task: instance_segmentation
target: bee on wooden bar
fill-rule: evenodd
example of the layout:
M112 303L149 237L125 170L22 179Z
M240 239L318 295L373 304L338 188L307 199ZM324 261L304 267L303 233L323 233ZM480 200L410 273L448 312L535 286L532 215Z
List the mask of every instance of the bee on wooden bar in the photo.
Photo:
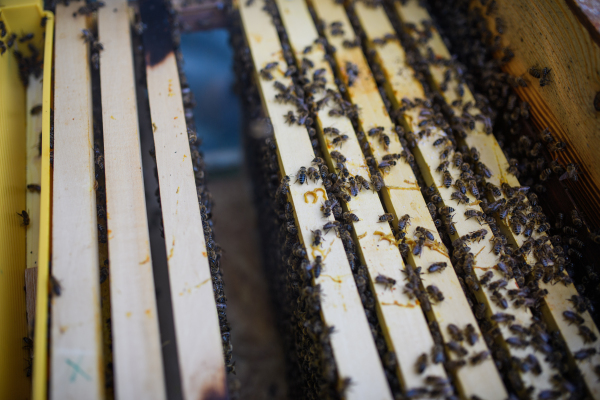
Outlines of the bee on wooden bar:
M563 312L564 319L565 318L569 323L569 325L574 323L578 325L580 325L584 323L584 319L575 312L568 310L567 310Z
M552 70L546 67L542 70L540 80L539 79L540 84L540 87L544 87L545 86L549 83L551 82L549 75Z
M432 232L425 228L420 226L417 226L416 229L417 234L422 235L427 239L431 241L434 241L435 239L434 234L433 236Z
M446 345L450 351L454 352L456 354L461 358L467 355L469 353L468 352L462 345L455 341L451 341L446 343Z
M470 201L470 199L465 195L458 191L451 193L451 200L457 200L458 204L464 203L468 204Z
M298 121L297 120L293 112L293 111L289 110L287 114L284 115L285 121L288 125L291 125Z
M560 176L559 180L564 180L568 178L574 181L577 181L577 169L578 167L576 163L571 163L567 165L566 172L562 175Z
M27 184L27 189L31 192L36 192L40 193L41 191L41 186L37 184L29 184L28 186Z
M472 276L469 275L465 277L465 280L464 280L467 286L471 291L476 292L480 290L480 286L475 280Z
M322 238L322 234L321 230L313 230L315 231L311 231L313 235L313 239L312 246L316 247L321 245L323 240Z
M467 324L466 328L465 329L465 334L467 342L472 346L474 346L477 342L479 338L479 335L472 324Z
M597 353L597 350L594 348L585 348L575 352L573 355L574 358L579 361L584 360L591 357Z
M335 146L340 145L338 146L342 147L343 143L347 141L349 139L348 135L347 135L343 134L345 135L340 135L336 137L332 140L332 144Z
M363 187L364 188L368 190L370 190L370 185L368 181L363 177L359 175L356 175L355 178L357 182L360 185L361 191Z
M330 221L325 224L324 224L322 229L325 231L325 235L326 234L332 229L334 229L335 230L340 228L341 224L339 221Z
M418 374L422 374L424 372L428 365L428 357L426 353L422 353L417 359L416 361L415 368Z
M458 342L463 341L464 337L463 333L460 328L454 324L448 324L447 329L453 339L454 340Z
M22 210L22 212L16 214L22 218L21 226L28 226L30 223L30 218L28 213L24 210Z
M473 365L477 365L481 363L487 359L490 355L490 351L488 350L484 350L482 351L477 353L470 357L470 363Z
M381 176L379 175L371 175L371 183L372 183L375 190L375 191L379 192L385 185L385 184Z
M449 171L445 170L443 173L443 185L447 188L448 188L452 185L453 181L453 179ZM465 190L466 192L466 189Z
M50 275L50 281L51 293L55 296L60 296L62 292L62 287L59 281L52 275Z
M307 178L307 171L306 167L300 167L300 168L296 176L296 181L294 182L300 182L301 185L305 183L305 182L308 183Z
M429 285L425 288L428 294L434 301L438 302L438 303L443 301L444 300L444 296L437 286L433 285Z
M493 321L500 323L509 322L511 322L515 320L515 316L507 313L499 312L494 314L490 317Z
M14 43L17 38L17 36L15 33L11 33L13 34L10 34L6 42L6 47L4 47L4 49L8 48L11 49ZM2 53L3 55L3 52Z
M279 195L287 195L289 188L290 177L288 176L284 176L281 181L280 185L277 190L276 194Z
M390 222L394 219L393 214L390 213L386 213L378 217L378 222Z
M440 163L438 167L436 169L437 172L447 172L447 169L450 163L449 161L445 161L441 163Z
M396 280L394 279L381 274L378 274L375 278L375 283L382 284L385 286L385 289L390 289L396 284Z

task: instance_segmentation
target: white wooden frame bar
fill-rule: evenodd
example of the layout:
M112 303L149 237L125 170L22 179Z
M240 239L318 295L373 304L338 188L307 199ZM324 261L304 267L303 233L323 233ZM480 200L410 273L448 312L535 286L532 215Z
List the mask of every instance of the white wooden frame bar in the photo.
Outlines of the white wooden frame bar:
M302 166L309 167L314 154L305 126L285 124L284 115L294 107L275 101L276 90L273 85L275 79L289 86L292 80L283 76L286 67L277 33L269 15L263 9L264 2L256 1L251 6L244 2L239 5L246 36L257 72L269 62L277 61L280 65L273 70L274 81L268 81L256 76L266 111L270 117L278 148L279 163L283 174L291 177L289 196L294 207L299 236L306 247L309 259L312 263L317 255L322 255L324 263L323 271L315 281L321 288L321 308L325 325L336 328L330 339L340 379L350 378L353 383L346 395L347 399L363 399L367 398L388 399L392 397L362 306L341 240L332 233L325 235L322 250L312 247L312 230L319 229L334 217L324 218L320 207L326 196L322 183L310 182L304 185L295 182L295 175ZM317 202L305 202L305 193L311 191L320 194Z
M102 331L100 303L95 183L91 85L88 58L88 44L81 39L81 30L86 28L86 18L73 18L72 14L80 7L76 2L67 7L59 3L56 8L55 54L61 54L55 59L54 114L54 155L52 241L52 276L60 285L60 295L53 294L50 284L51 302L50 381L50 398L55 399L104 399L104 374L102 350Z
M563 316L563 312L568 310L574 311L572 304L568 300L574 295L579 295L573 284L545 284L540 281L540 287L547 290L548 294L544 299L543 315L545 320L551 327L559 330L566 344L573 363L578 365L588 389L594 397L600 397L600 382L594 370L594 365L600 364L600 353L586 360L574 360L573 355L576 351L589 347L578 333L578 325L570 323ZM464 141L469 147L476 147L480 152L481 160L492 172L492 177L486 180L499 187L503 183L507 183L513 187L521 186L517 178L507 172L509 164L494 135L485 134L485 125L481 122L477 122L474 130L470 132ZM419 6L418 1L411 0L403 6L396 2L396 11L403 22L413 22L421 30L423 20L432 20L427 10ZM446 68L436 65L429 65L434 88L438 90L449 105L455 100L459 99L456 88L460 82L453 76L448 85L448 90L442 92L439 88ZM429 46L435 55L448 59L450 55L439 33L434 30L432 38L426 43L419 47L421 54L425 54ZM522 246L526 239L522 234L516 236L505 220L497 219L504 233L512 244ZM588 311L580 315L585 321L584 325L591 329L598 338L600 334ZM463 104L469 101L475 102L474 96L466 85L464 86ZM526 260L531 266L538 261L531 251L527 256ZM473 116L482 112L475 105L469 111ZM459 116L462 112L461 107L454 107ZM534 238L542 236L534 231Z
M354 237L360 251L362 262L367 266L372 290L375 295L382 328L388 342L388 347L396 352L399 368L397 372L404 387L410 389L424 386L424 376L434 375L446 378L446 372L441 364L430 365L424 374L417 373L414 362L423 352L429 355L434 344L429 328L420 306L403 291L405 275L401 271L405 266L388 223L379 223L377 218L386 212L376 191L363 190L348 203L343 203L344 211L350 211L359 217L361 221L353 223ZM319 36L304 0L277 0L281 16L289 38L291 46L298 61L304 57L314 62L314 68L309 70L308 74L312 75L314 71L323 68L326 72L322 75L327 81L326 88L337 90L333 73L329 64L325 59L325 52L322 45L314 43ZM319 134L323 151L331 171L335 170L330 151L341 151L347 159L346 165L351 174L369 179L369 171L357 137L349 117L330 116L329 111L333 108L331 102L317 113L317 120L320 127ZM335 127L343 134L349 134L349 139L340 147L332 143L333 137L323 134L323 127ZM375 278L380 274L393 278L398 283L391 289L376 283ZM304 55L304 47L312 45L312 50ZM322 93L315 98L319 99L326 93Z
M155 147L163 222L176 336L183 397L187 399L200 399L227 397L227 382L220 327L202 220L195 181L176 58L174 52L170 52L159 62L154 65L147 64L146 69L148 91Z
M343 40L354 40L354 32L343 7L333 1L312 2L317 16L326 23L326 36L330 44L336 47L336 51L333 55L347 85L347 78L344 73L344 66L348 60L358 66L359 78L348 90L351 100L360 107L359 122L363 130L367 131L375 126L393 127L393 123L388 115L361 48L346 49L343 45ZM447 251L441 242L411 168L405 161L399 161L384 178L387 187L382 190L387 207L397 218L408 213L412 218L412 226L408 231L413 233L416 226L422 226L430 230L440 245L438 249L424 247L420 257L415 257L410 251L409 260L415 266L420 266L425 269L434 262L446 262L449 267L451 263ZM444 294L446 298L442 303L432 302L433 316L439 324L444 339L447 343L452 340L447 327L451 323L463 328L470 323L479 331L478 326L453 268L447 268L441 273L425 274L421 277L424 286L434 283ZM490 357L478 366L467 365L456 372L457 386L462 395L468 397L474 394L488 398L506 398L506 393L500 377ZM388 130L391 142L387 151L379 141L368 137L370 150L379 162L386 153L400 153L403 149L394 131ZM474 347L467 346L471 355L488 349L481 338ZM344 35L332 35L328 26L333 22L340 22ZM400 86L410 85L412 75L403 74L399 82ZM395 57L404 60L404 55L395 53Z
M100 52L100 68L104 146L108 243L110 262L111 308L115 393L118 398L135 398L160 399L166 397L157 309L153 276L142 169L135 84L127 2L123 0L107 0L105 6L98 11L98 36L105 49Z

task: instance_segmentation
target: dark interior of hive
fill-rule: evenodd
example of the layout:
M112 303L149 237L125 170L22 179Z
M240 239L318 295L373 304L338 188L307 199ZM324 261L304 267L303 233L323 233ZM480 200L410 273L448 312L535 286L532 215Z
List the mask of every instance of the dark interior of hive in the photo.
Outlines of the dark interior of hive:
M561 79L557 65L529 65L520 76L506 71L516 54L501 41L509 29L500 17L501 1L377 1L292 0L307 14L288 12L285 0L243 0L235 2L186 1L171 5L161 0L133 2L131 28L143 175L164 372L167 398L187 398L181 355L186 349L178 347L167 265L171 256L165 248L161 189L146 76L162 46L176 54L193 171L218 316L228 388L222 398L362 398L367 392L381 398L494 398L583 399L600 397L600 356L597 339L600 305L597 245L600 241L599 215L587 207L598 200L577 186L590 180L588 166L574 162L567 144L536 117L536 108L524 100L523 92L539 88L556 91ZM221 199L210 194L211 176L207 173L194 119L194 96L182 68L184 57L179 48L186 10L209 4L229 31L236 81L234 90L243 105L242 140L245 168L252 186L252 208L259 221L243 232L259 239L260 255L248 271L263 280L272 326L285 367L276 376L283 382L260 389L248 358L255 344L228 324L226 312L233 312L220 261L239 250L228 246L231 238L214 237L212 216ZM114 398L119 375L113 368L111 305L110 220L107 216L102 107L96 28L90 28L90 60L99 260L98 276L101 289L105 398ZM82 13L73 17L94 20L101 2L82 3ZM249 317L242 325L249 337L263 335L263 328ZM360 211L370 208L373 200L382 211L378 220L364 221ZM317 36L306 47L293 18L310 27L304 34ZM408 193L424 205L407 214ZM308 145L310 157L292 161L291 145L300 155ZM60 296L60 285L53 281L49 296ZM244 364L244 371L236 376L236 360ZM365 329L367 342L353 342ZM374 250L383 252L380 261L369 256ZM321 222L305 210L312 205ZM456 284L451 294L439 289ZM345 121L343 131L331 119ZM444 56L439 46L448 47L450 57ZM346 257L334 258L336 247ZM335 263L339 275L328 274ZM46 4L51 11L64 4ZM13 57L10 45L3 57ZM394 176L409 185L401 188ZM199 393L198 398L221 398ZM488 165L491 156L500 167ZM589 98L588 108L600 101ZM346 319L354 324L332 324ZM503 389L493 394L496 383Z

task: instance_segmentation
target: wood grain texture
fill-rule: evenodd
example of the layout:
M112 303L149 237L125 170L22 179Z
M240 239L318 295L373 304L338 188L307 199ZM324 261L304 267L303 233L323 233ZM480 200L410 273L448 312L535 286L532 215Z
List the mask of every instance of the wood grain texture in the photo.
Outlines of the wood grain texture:
M185 399L202 399L225 398L227 394L225 370L221 335L209 264L192 163L176 58L172 51L160 62L152 66L147 66L146 71L150 108L154 137L162 213L176 334L183 395Z
M86 19L73 17L80 4L72 3L68 8L59 3L56 8L56 32L55 51L62 56L56 58L54 108L54 162L52 236L52 263L51 274L61 285L61 295L53 295L51 300L50 397L54 399L100 399L104 397L104 375L102 357L102 334L100 316L98 253L94 168L91 83L88 59L88 44L81 39L81 30L86 28Z
M529 81L528 87L515 89L520 98L529 102L531 106L531 118L540 131L549 126L556 140L567 143L566 150L554 154L556 158L563 165L573 162L579 164L578 181L565 180L564 182L594 228L600 227L600 214L596 211L600 200L600 159L596 156L600 143L600 112L594 108L594 98L600 91L600 43L596 42L572 11L565 0L536 0L528 1L498 2L497 12L487 17L490 30L495 33L496 23L495 18L500 17L506 27L500 41L503 47L509 46L516 56L503 67L504 71L516 76L522 76ZM544 87L540 87L538 80L530 76L527 71L532 66L551 68L551 83Z
M160 399L166 397L162 361L161 346L152 269L141 160L137 110L127 4L126 0L108 0L98 14L98 36L105 49L100 54L100 68L105 167L108 246L110 258L110 286L115 393L118 398L135 398Z
M341 36L331 35L330 29L325 30L327 39L337 50L333 55L347 85L344 67L347 61L358 65L359 77L355 83L348 88L350 99L360 107L359 123L365 132L375 126L393 127L393 123L386 110L366 60L360 48L351 49L343 48L343 39L354 40L354 33L344 9L333 1L322 1L313 3L317 16L328 25L332 22L340 22L345 35ZM408 237L413 238L415 227L420 226L429 229L440 244L440 249L424 248L421 255L417 257L409 251L409 260L415 267L420 266L425 269L435 262L444 262L451 265L447 250L442 244L410 166L402 160L383 177L388 187L383 189L383 196L388 210L398 217L408 213L412 219L411 226L408 230ZM447 268L441 273L422 275L423 286L434 284L443 292L446 299L442 302L433 304L433 311L431 317L439 323L444 340L449 343L452 339L446 326L451 323L463 328L469 323L477 328L477 323L472 312L453 268ZM499 375L491 359L476 367L469 365L459 370L456 376L457 385L462 394L466 396L476 394L485 398L504 398L506 394ZM357 11L364 29L373 37L381 37L390 30L389 23L378 14L370 14L371 9L357 5ZM378 161L387 153L400 153L403 149L395 133L390 133L391 143L387 151L377 139L368 137L370 151ZM407 72L398 75L396 90L400 90L404 97L415 85L411 86L412 75ZM388 55L401 64L405 57L396 41L396 46L387 47L380 53ZM469 348L471 354L487 350L483 341L479 341L476 347ZM418 93L422 98L422 89Z
M388 348L395 351L398 362L398 376L404 387L410 389L424 386L424 376L414 369L415 361L423 352L429 354L434 344L426 319L415 298L411 299L403 290L406 283L402 270L406 268L388 223L381 223L377 220L385 211L377 192L364 189L348 203L343 203L344 211L351 211L361 220L352 223L354 237L363 263L369 271L370 285L376 299L380 323L388 344ZM324 46L313 44L319 36L304 0L277 0L281 16L297 60L304 58L311 60L315 67L307 72L309 76L322 67L326 72L322 75L327 81L326 88L336 90L333 72L325 57ZM330 151L341 151L348 161L345 163L352 176L359 175L369 180L369 171L357 137L349 117L329 116L329 111L333 108L333 104L329 104L317 112L317 121L320 127L319 134L323 152L331 171L335 170ZM323 134L323 127L335 127L343 134L348 134L349 139L340 146L332 143L333 136ZM379 274L395 279L396 285L391 289L374 281ZM441 364L436 364L427 369L427 374L446 378L446 374ZM312 44L312 50L304 55L304 48ZM326 93L322 92L315 97L317 101Z
M546 322L553 328L559 330L567 345L572 362L577 364L582 374L588 389L592 395L596 397L600 395L600 386L592 367L600 361L600 355L596 355L585 361L577 361L573 360L573 354L586 346L578 332L578 327L568 322L563 316L563 312L567 310L573 310L572 304L567 300L578 293L573 284L566 285L560 284L548 284L540 283L540 287L547 290L548 294L544 299L544 308L543 312ZM494 136L485 133L483 123L477 122L474 130L464 139L464 143L470 147L476 147L480 152L482 162L491 170L492 176L486 180L499 187L503 182L515 187L521 186L518 180L513 174L507 174L508 162ZM416 2L411 2L404 7L397 6L397 10L402 20L420 25L420 21L430 18L422 13L426 10L418 6ZM523 234L517 235L510 228L506 220L497 220L503 232L511 244L519 247L523 245L526 239ZM435 54L446 57L449 53L439 35L434 34L433 39L419 49L423 54L427 51L426 47L431 47ZM437 66L430 66L431 76L434 85L437 89L443 80L444 68ZM457 99L455 89L459 82L453 79L448 84L449 90L441 93L448 104ZM591 318L588 311L582 314L586 324L598 337L598 330ZM474 101L473 95L466 87L462 102ZM538 261L531 251L526 257L526 261L533 266ZM474 107L469 111L473 116L480 113L478 108ZM537 238L545 235L534 232L533 237ZM454 108L459 115L463 110L459 107ZM506 198L504 191L502 196Z
M299 236L306 248L310 262L314 261L316 255L322 255L324 264L323 272L315 281L321 288L321 308L325 326L336 328L330 340L340 380L350 378L353 384L345 397L349 399L388 399L392 397L366 318L341 240L332 233L325 235L322 248L312 247L312 230L319 229L334 217L324 218L320 208L325 196L322 184L313 182L303 185L294 182L294 176L301 166L309 166L315 155L305 126L285 124L284 115L294 107L276 101L274 97L277 92L272 82L257 77L263 103L270 118L278 148L279 163L283 174L291 177L289 197L294 207ZM278 61L279 65L272 73L275 79L287 85L291 84L291 80L283 76L285 65L278 36L269 15L263 9L264 1L255 1L253 5L240 4L240 13L256 70L260 70L269 62ZM317 203L305 202L304 193L320 189Z

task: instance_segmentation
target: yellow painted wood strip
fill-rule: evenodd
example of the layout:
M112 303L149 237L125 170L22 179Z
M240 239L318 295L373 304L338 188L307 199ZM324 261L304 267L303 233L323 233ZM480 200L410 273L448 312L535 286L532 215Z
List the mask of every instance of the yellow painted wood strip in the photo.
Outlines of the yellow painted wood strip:
M91 82L88 58L88 45L81 37L81 30L86 28L86 18L73 18L72 14L79 8L79 4L71 3L69 7L61 4L56 5L56 32L55 51L62 56L56 58L54 96L54 155L52 237L52 263L51 274L61 287L59 295L51 291L50 396L54 399L102 399L104 395L104 379L99 284L98 249L94 167Z
M321 307L325 325L336 328L330 339L340 379L350 378L353 383L346 395L347 399L388 399L392 397L365 315L341 240L332 233L325 235L322 249L313 247L311 230L320 229L328 221L332 221L334 217L324 218L320 208L326 196L321 182L312 182L302 185L295 183L295 175L302 166L309 167L314 154L306 128L295 124L287 125L283 116L294 107L276 101L275 96L278 92L273 85L275 80L289 86L292 80L283 76L286 67L277 33L268 14L263 9L264 1L256 1L251 5L245 2L240 5L240 13L256 70L260 70L269 63L276 61L280 64L271 71L274 80L270 81L256 76L265 108L270 118L278 148L279 163L283 174L291 177L290 188L290 198L295 210L296 223L300 237L307 250L309 260L313 262L316 255L322 255L324 266L321 276L314 281L321 286ZM318 194L318 202L305 201L305 194L310 191Z
M600 353L585 360L575 360L572 355L581 349L589 347L578 333L578 325L571 323L563 317L563 312L568 310L573 311L573 304L568 301L572 296L578 294L573 284L566 285L560 284L556 285L540 283L540 288L548 290L548 294L544 299L544 316L549 325L559 329L571 356L571 361L577 364L582 374L587 387L595 397L600 397L600 382L594 371L594 365L600 364ZM474 130L470 132L464 141L469 147L476 147L480 152L482 162L489 168L493 175L487 181L500 187L503 182L515 187L521 186L517 178L507 172L509 164L494 135L485 134L485 128L483 122L477 122ZM401 19L406 22L412 22L421 30L423 21L432 19L425 9L419 6L417 1L409 1L405 6L397 5L396 9ZM419 48L423 55L429 46L436 56L447 58L448 51L439 34L435 30L432 39ZM522 234L516 236L504 219L499 221L510 243L521 247L526 239ZM459 99L457 91L452 89L457 87L458 81L453 77L448 86L449 90L440 92L449 105L455 100ZM429 65L434 85L438 90L443 79L444 67ZM600 334L588 311L581 314L587 327L599 338ZM463 104L470 100L474 102L474 98L468 87L464 85ZM527 262L532 266L538 261L531 251L527 256ZM469 111L473 116L482 112L476 107L472 107ZM455 111L459 114L463 113L459 107L455 107ZM533 238L539 238L539 234L535 232ZM504 191L502 196L506 198Z
M449 188L443 187L443 175L435 171L440 162L439 154L441 149L434 147L432 143L445 135L441 130L434 128L431 136L418 141L414 152L422 174L428 185L435 184L438 189L443 200L444 205L453 207L456 211L454 220L458 235L452 239L483 228L473 219L466 219L464 212L470 209L479 210L478 206L474 207L456 203L451 197L456 188ZM378 61L386 77L393 76L398 70L411 75L415 74L407 65L404 56L404 51L397 41L389 41L385 46L373 45L372 40L388 33L394 33L393 28L382 8L368 8L359 3L356 8L369 39L369 44L376 52ZM476 275L478 280L490 268L497 264L498 258L490 251L492 248L487 239L483 242L470 244L471 252L476 255ZM399 86L396 80L387 80L387 92L395 95L390 96L394 107L399 107L401 102L400 94L407 96L418 96L423 90L418 80L412 80L410 85ZM526 386L532 384L538 390L551 389L549 364L545 363L542 374L535 376L531 374L521 374ZM421 108L417 107L404 113L403 117L405 125L411 132L417 132L423 128L417 127L420 120L419 116ZM480 301L488 305L491 314L504 311L491 299L491 292L486 289L478 291L476 295ZM528 325L532 322L529 310L509 308L510 312L516 317L519 324ZM528 354L526 350L512 347L508 349L512 355L523 358ZM513 335L505 325L501 327L504 340ZM458 177L460 171L456 168L451 167L450 172L455 181ZM509 284L510 288L517 287L513 279ZM499 278L500 274L494 270L495 279Z
M351 100L360 107L359 122L363 130L367 131L376 126L382 126L389 129L394 125L386 110L361 48L349 49L343 47L343 40L354 40L354 34L343 7L332 1L312 2L317 14L328 26L333 22L341 22L341 28L347 34L342 36L331 35L331 29L326 29L327 40L337 48L334 57L343 75L345 62L352 62L358 66L359 78L348 90ZM429 229L434 235L437 242L441 242L412 170L406 162L400 161L384 178L387 188L382 189L387 208L398 217L408 213L412 218L412 223L408 237L418 225ZM434 284L444 293L446 300L433 305L433 316L440 326L445 342L452 340L448 330L448 324L454 324L464 329L467 324L478 326L453 268L447 268L441 273L422 275L423 286ZM464 396L476 394L488 398L505 398L506 392L493 362L490 358L478 366L468 365L458 370L456 375L458 388ZM439 249L424 248L420 257L416 257L409 252L409 261L416 266L421 266L425 270L434 262L445 262L451 265L445 246L440 243ZM369 138L369 146L372 154L380 161L386 153L400 153L403 149L395 133L388 129L391 142L388 150L377 140ZM403 96L410 89L409 83L413 74L406 70L397 81ZM471 355L488 349L481 339L474 347L469 348ZM394 56L404 58L403 54L394 53Z
M219 398L227 396L227 386L221 334L209 263L192 162L178 70L175 54L171 52L157 64L147 64L146 72L157 164L165 242L167 256L183 396L187 399L207 398L211 396Z
M105 49L100 53L100 77L101 83L105 166L108 245L110 260L111 309L115 395L120 398L144 397L150 399L164 398L165 394L160 337L149 241L149 237L140 150L137 108L127 5L125 0L108 0L98 14L98 36Z
M446 374L441 364L431 365L422 375L415 370L415 360L423 353L430 354L434 342L422 310L415 298L411 299L404 291L406 276L400 271L406 269L391 229L388 223L379 223L378 219L385 211L377 192L365 189L349 202L343 204L344 210L353 212L361 220L353 223L354 237L359 249L362 261L366 265L369 272L371 287L375 296L381 323L389 348L395 351L399 366L399 378L405 388L411 389L424 386L424 376L435 375L445 378ZM314 42L319 36L304 0L277 0L281 16L292 48L300 65L302 57L314 62L314 67L306 72L310 76L317 70L322 68L326 71L321 76L327 80L326 88L336 90L333 72L325 57L323 46ZM321 128L319 133L323 151L331 171L335 170L331 155L332 150L340 152L347 158L346 166L352 175L359 175L369 180L369 171L357 137L349 117L329 116L329 111L334 108L332 101L317 113L317 121ZM333 143L333 136L323 134L324 127L334 127L350 138L340 146ZM379 274L395 279L396 283L391 289L374 281ZM304 49L308 46L312 46L312 50L304 54ZM315 99L320 99L326 94L322 91Z

